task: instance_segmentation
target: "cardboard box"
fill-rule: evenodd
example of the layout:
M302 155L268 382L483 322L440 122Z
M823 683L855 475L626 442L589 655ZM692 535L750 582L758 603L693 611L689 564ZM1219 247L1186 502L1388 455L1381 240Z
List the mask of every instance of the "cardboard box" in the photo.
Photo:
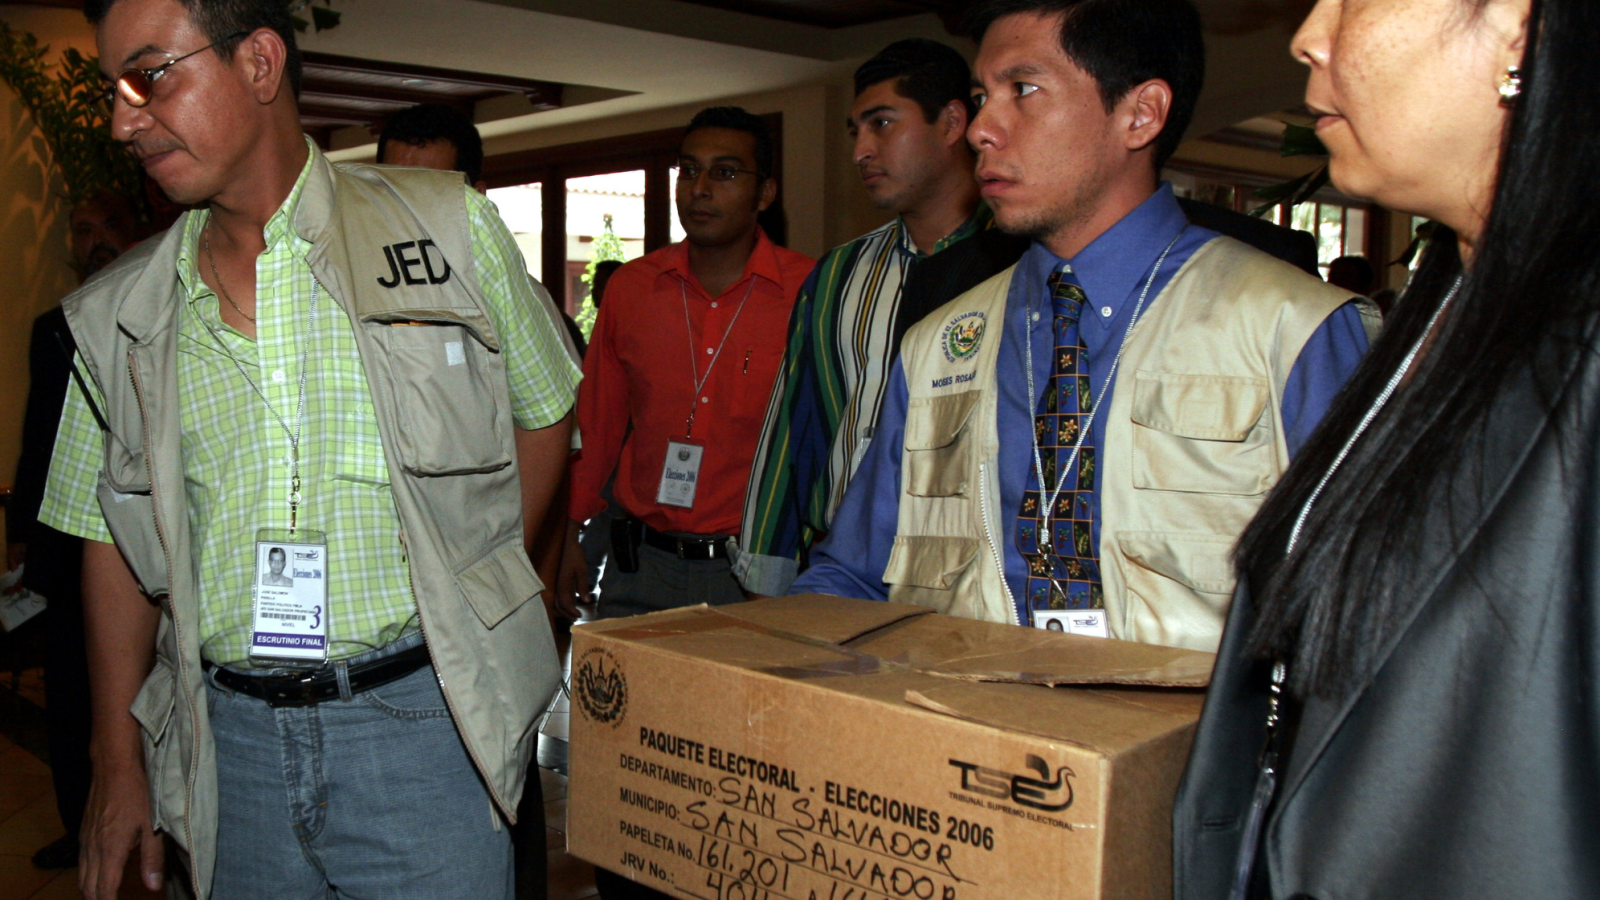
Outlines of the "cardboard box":
M574 628L567 833L570 853L678 897L699 900L995 900L1171 897L1171 807L1214 658L1210 654L957 619L912 606L812 596L712 608L700 606Z

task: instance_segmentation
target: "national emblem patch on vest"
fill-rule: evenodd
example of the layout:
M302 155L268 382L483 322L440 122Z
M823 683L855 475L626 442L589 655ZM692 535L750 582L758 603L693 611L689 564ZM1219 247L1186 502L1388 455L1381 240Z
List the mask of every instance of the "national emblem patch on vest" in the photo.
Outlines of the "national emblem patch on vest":
M986 312L976 310L958 314L946 324L943 330L941 342L944 354L947 360L953 363L967 360L976 354L981 345L986 326Z

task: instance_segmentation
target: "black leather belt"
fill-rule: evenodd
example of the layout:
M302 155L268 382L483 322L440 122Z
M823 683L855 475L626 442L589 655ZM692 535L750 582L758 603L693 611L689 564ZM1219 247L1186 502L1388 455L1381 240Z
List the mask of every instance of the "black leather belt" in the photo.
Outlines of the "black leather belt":
M205 662L204 667L220 687L263 700L271 707L304 707L335 699L340 695L336 672L332 663L311 671L262 676L247 675ZM348 678L351 692L357 693L387 684L409 675L431 661L425 644L392 655L348 666Z
M677 537L660 532L647 525L643 525L643 543L658 549L675 554L678 558L688 560L710 560L727 558L727 537Z

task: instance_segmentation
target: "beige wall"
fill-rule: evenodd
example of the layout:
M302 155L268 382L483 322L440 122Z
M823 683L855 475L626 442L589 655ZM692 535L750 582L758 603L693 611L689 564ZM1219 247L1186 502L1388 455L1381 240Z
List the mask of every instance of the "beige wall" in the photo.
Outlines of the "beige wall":
M842 125L848 110L850 90L838 83L808 85L781 91L730 96L702 104L689 105L560 126L487 140L485 150L488 155L615 137L685 125L698 110L709 105L738 105L758 115L783 114L783 194L791 248L813 256L886 220L869 207L849 165L849 147L844 142ZM841 165L850 168L848 184L842 183Z
M850 145L843 126L853 97L848 72L841 79L779 91L728 96L708 102L556 126L485 140L485 153L491 155L618 137L685 125L698 110L709 105L738 105L758 115L783 114L783 180L780 186L789 223L790 247L815 258L827 249L851 239L887 221L888 215L869 206L850 159ZM336 160L370 159L374 148L370 146L329 154Z
M852 159L854 146L844 125L854 103L853 77L828 85L828 108L825 137L827 148L827 203L831 212L829 220L829 247L847 242L887 222L890 214L871 205Z
M28 384L27 361L32 319L53 305L77 283L70 266L63 184L48 163L48 149L19 98L10 88L0 84L0 485L10 486L14 475ZM0 4L0 19L16 29L32 32L56 54L70 45L92 54L94 37L80 12Z
M1181 144L1173 156L1173 163L1189 163L1198 165L1253 173L1286 181L1309 172L1321 165L1320 161L1310 157L1284 157L1275 151L1230 145L1202 139L1190 138Z

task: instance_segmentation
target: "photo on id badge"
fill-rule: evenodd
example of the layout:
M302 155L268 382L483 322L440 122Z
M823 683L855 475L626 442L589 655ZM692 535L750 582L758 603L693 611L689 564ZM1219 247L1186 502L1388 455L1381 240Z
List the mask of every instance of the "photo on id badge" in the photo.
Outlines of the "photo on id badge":
M260 532L255 545L255 601L250 656L256 659L321 661L327 659L327 548L321 534L302 529L296 534Z

